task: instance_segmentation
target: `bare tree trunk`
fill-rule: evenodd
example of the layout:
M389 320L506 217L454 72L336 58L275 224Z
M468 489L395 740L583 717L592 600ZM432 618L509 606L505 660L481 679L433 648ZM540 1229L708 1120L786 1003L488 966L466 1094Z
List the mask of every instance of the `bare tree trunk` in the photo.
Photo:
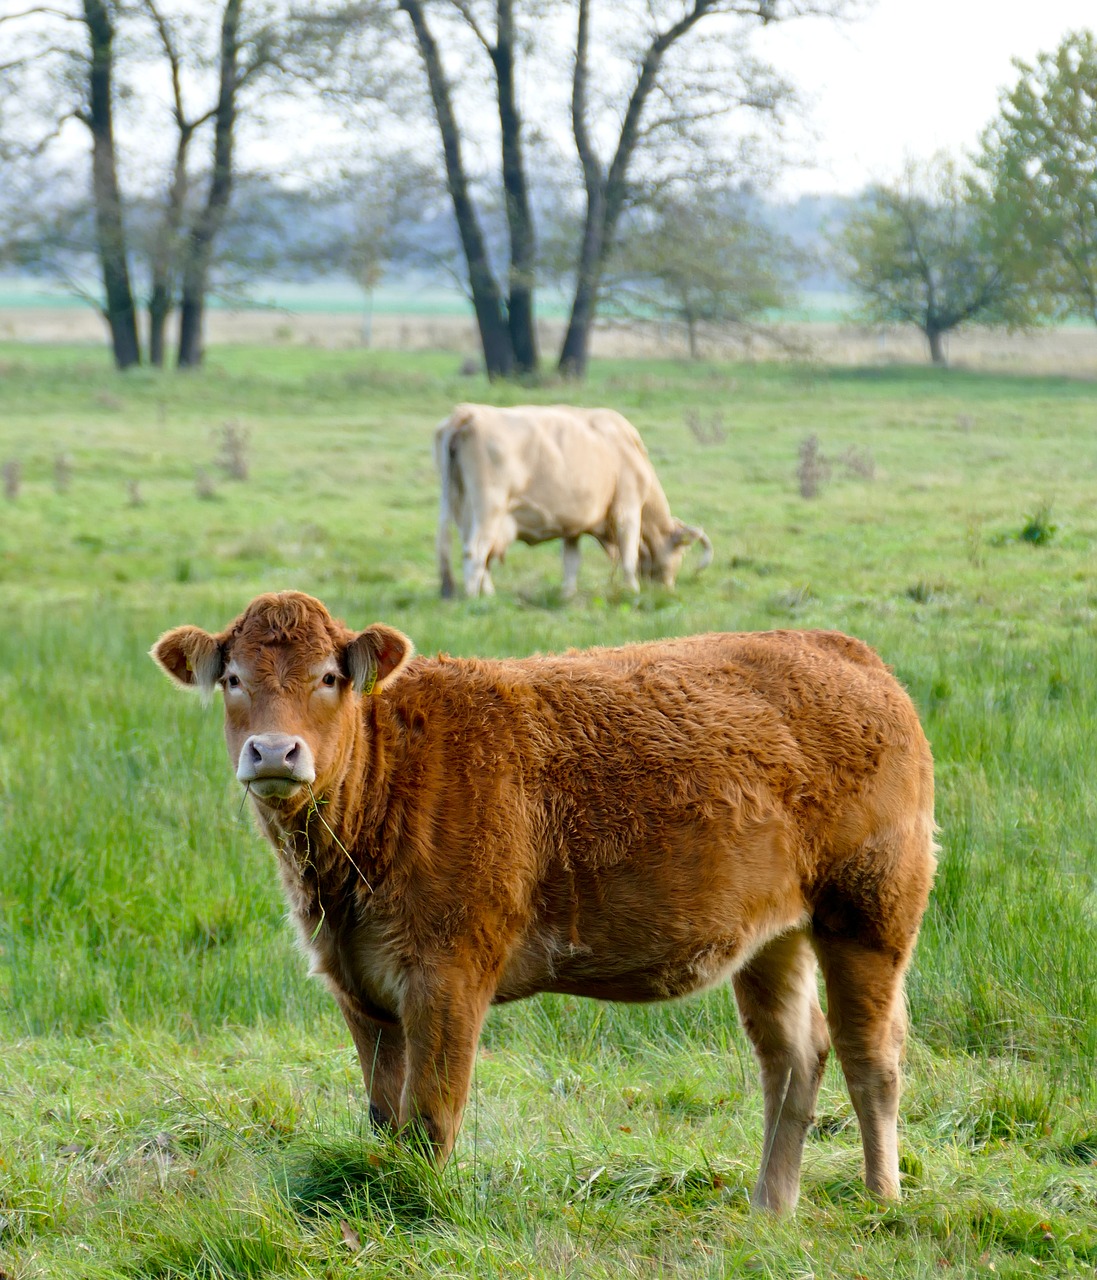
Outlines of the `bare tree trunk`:
M924 329L929 345L931 360L935 367L947 367L948 363L942 340L944 335L940 329L931 325Z
M578 378L585 376L588 358L590 329L593 324L598 266L602 253L605 189L605 172L592 143L586 120L588 80L589 9L591 0L579 0L579 8L571 109L573 133L583 172L586 202L583 230L576 270L575 292L568 327L565 334L558 363L559 371L568 376Z
M90 43L90 56L88 110L80 116L92 135L92 178L97 247L106 299L105 314L111 334L114 359L117 367L123 369L139 364L141 359L136 310L128 265L125 231L113 136L113 25L110 12L103 0L84 0L83 12Z
M192 228L183 266L178 357L177 362L181 368L198 366L203 359L202 328L210 265L214 241L222 225L231 194L233 179L233 151L238 73L239 23L243 0L226 0L221 27L220 78L218 102L214 118L213 168L206 203Z
M604 183L588 188L587 205L576 273L575 293L558 363L559 371L566 376L581 379L586 375L589 356L590 336L596 312L597 296L605 254L604 215L605 196Z
M163 282L154 279L148 302L149 332L149 361L152 366L162 368L164 364L166 327L173 305L170 289Z
M597 200L593 207L588 207L577 270L575 293L558 363L559 371L566 376L578 379L585 377L589 358L590 335L594 320L603 259L604 238L600 213L601 201Z
M667 50L715 7L715 0L696 0L684 17L651 40L625 112L613 158L606 172L597 158L588 131L586 119L588 75L587 52L589 37L589 0L580 0L572 99L573 132L583 169L587 200L583 237L576 269L576 284L571 313L559 360L559 371L568 377L585 377L589 356L589 345L602 275L614 243L617 228L628 194L628 174L639 141L641 118Z
M362 346L369 348L372 342L373 316L373 303L374 291L372 286L364 286L365 301L360 331L360 341Z
M192 133L191 126L181 126L177 146L172 179L162 218L157 230L151 261L151 285L148 305L149 325L149 358L152 365L162 367L164 362L166 322L174 306L175 265L177 254L177 243L184 215L187 187L186 153Z
M496 71L502 148L502 174L510 247L507 311L515 373L535 373L539 362L533 304L536 244L521 142L521 119L517 105L514 81L514 29L512 0L497 0L497 38L490 54Z
M188 120L184 109L181 58L170 24L155 0L144 0L145 7L157 30L170 67L173 93L173 113L177 130L176 147L171 180L157 228L150 263L151 283L148 304L149 328L149 359L153 366L162 368L166 352L165 333L167 320L174 308L179 252L179 237L184 217L189 183L188 178L187 153L195 131L212 115L212 111L197 120Z
M491 268L476 208L470 192L461 154L460 136L438 47L428 26L420 0L399 0L399 7L410 19L425 68L435 114L441 137L449 190L468 271L469 283L488 375L493 378L510 376L514 366L514 354L509 327L503 312L502 295Z

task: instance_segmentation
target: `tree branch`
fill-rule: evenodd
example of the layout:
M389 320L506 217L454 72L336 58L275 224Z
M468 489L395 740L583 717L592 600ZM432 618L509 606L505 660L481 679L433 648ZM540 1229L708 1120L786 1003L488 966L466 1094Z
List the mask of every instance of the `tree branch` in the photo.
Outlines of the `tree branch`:
M489 258L476 205L470 190L462 156L461 137L454 111L452 97L439 49L427 22L422 0L397 0L398 6L410 20L424 68L442 144L448 186L468 271L468 276L489 375L508 375L512 370L513 356L503 317L502 297Z
M451 4L459 13L489 56L494 56L495 46L490 42L471 9L471 5L465 0L450 0Z
M610 239L625 198L625 179L639 136L640 122L645 105L656 82L656 77L667 50L703 18L717 8L717 0L694 0L693 7L677 22L657 34L650 44L642 62L640 72L626 107L616 150L606 176L606 208L605 212L606 240Z
M145 7L154 22L171 69L172 88L176 121L181 130L185 125L185 114L182 96L181 73L181 61L169 26L154 0L144 0Z
M604 182L604 171L591 139L586 117L588 78L587 55L589 43L589 16L590 0L579 0L578 25L576 41L576 54L572 88L571 109L573 134L584 175L584 179L588 194Z
M66 21L80 24L83 20L80 16L47 6L38 6L14 14L0 15L0 24L7 22L17 21L30 16L51 16Z

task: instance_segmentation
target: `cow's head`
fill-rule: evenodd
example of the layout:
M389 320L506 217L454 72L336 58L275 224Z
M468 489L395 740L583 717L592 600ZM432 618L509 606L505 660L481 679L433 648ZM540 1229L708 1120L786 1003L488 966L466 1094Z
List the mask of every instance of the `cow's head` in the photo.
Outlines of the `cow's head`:
M310 792L322 796L345 772L360 716L360 695L378 691L397 676L414 651L410 640L395 629L378 624L356 633L331 617L323 604L299 592L260 595L222 633L214 635L194 626L183 626L164 633L149 654L175 682L209 696L219 686L224 694L226 742L238 779L260 803L287 815L308 800Z
M643 577L670 588L674 586L686 550L695 541L702 546L702 557L698 569L705 569L713 558L713 546L702 528L687 525L679 519L672 518L669 529L643 536L640 545L640 570Z

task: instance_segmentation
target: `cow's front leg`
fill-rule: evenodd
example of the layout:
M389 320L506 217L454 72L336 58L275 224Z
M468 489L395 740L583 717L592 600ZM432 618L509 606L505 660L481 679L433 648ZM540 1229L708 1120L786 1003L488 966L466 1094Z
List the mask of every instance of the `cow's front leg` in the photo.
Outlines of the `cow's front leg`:
M491 996L477 976L453 971L417 975L410 983L403 1008L403 1024L407 1042L407 1073L400 1121L424 1142L436 1164L443 1165L452 1150L467 1099L480 1031Z
M641 530L640 513L638 509L621 513L616 520L621 565L625 587L636 594L640 590L638 574L640 561L640 548Z
M379 1128L395 1129L399 1123L400 1105L405 1082L407 1057L404 1031L399 1022L381 1022L367 1015L355 1002L340 997L338 1001L354 1041L370 1101L369 1108L371 1121Z

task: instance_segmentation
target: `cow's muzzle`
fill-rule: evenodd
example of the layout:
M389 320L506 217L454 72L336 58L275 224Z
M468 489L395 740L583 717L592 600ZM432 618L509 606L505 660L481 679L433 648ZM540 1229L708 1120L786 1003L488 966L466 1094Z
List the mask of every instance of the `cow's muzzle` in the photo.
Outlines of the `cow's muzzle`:
M246 740L240 752L237 771L237 779L248 787L250 793L263 800L289 798L316 779L315 766L311 750L302 738L280 733L254 734Z

